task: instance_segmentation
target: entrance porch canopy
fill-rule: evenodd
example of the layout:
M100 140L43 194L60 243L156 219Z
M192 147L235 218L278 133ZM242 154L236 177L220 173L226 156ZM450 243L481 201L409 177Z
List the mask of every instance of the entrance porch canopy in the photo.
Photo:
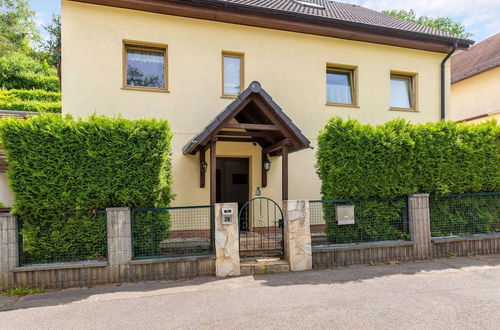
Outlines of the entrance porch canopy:
M210 180L211 184L210 195L210 203L215 204L216 180L216 173L215 169L216 159L216 142L248 142L258 144L262 149L262 187L267 186L267 175L264 165L268 155L273 156L282 156L282 194L283 200L288 200L288 153L310 148L310 142L294 124L291 120L273 100L257 81L254 81L230 104L220 113L198 134L183 147L183 154L195 154L200 151L200 164L205 163L205 151L210 147ZM205 187L205 174L202 167L200 167L200 186Z

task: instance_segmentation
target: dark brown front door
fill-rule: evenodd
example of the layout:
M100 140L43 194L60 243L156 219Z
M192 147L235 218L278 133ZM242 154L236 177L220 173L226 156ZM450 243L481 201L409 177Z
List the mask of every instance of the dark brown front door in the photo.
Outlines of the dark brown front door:
M216 203L238 203L239 207L240 207L249 200L249 158L221 158L216 159Z

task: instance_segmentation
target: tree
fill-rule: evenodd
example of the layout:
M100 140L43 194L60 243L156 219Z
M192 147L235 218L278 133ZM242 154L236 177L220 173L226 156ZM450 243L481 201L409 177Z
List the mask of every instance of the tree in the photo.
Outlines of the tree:
M3 42L10 45L19 51L30 52L32 49L29 43L35 43L40 41L40 34L36 27L34 20L35 13L31 8L27 0L0 0L0 36L2 36Z
M458 22L454 22L451 18L447 17L438 17L434 18L426 16L422 16L418 17L412 9L408 10L389 10L381 11L385 14L407 21L415 23L449 33L458 37L463 38L468 38L472 36L472 34L467 32L465 28L462 24Z
M61 20L60 15L54 14L52 16L51 23L48 25L43 25L43 27L49 34L49 38L43 42L42 47L44 51L48 53L49 59L49 63L54 66L57 66L60 57L61 43Z

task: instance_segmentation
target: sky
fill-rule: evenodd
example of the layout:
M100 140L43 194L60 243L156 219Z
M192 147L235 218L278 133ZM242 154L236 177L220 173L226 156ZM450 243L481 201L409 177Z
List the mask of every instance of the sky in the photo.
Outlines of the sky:
M500 32L500 0L393 0L343 0L342 2L357 4L372 9L380 11L386 9L414 9L417 15L424 15L433 17L442 16L447 16L465 25L467 31L474 34L472 38L477 42L483 40L496 33ZM52 13L60 13L60 0L30 0L31 6L36 12L37 25L43 30L40 25L49 23ZM42 31L43 37L46 37L46 32Z

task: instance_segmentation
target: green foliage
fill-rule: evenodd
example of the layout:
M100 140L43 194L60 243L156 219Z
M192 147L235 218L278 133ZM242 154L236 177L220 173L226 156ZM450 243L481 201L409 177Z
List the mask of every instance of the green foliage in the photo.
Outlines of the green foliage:
M395 120L379 126L363 125L354 120L345 121L337 118L329 121L318 137L317 172L322 182L322 194L324 199L353 199L373 197L385 197L404 196L416 193L435 193L439 194L456 193L498 191L500 187L500 128L494 121L473 125L458 124L453 122L441 122L415 125L403 120Z
M59 60L60 56L61 44L61 19L60 15L53 14L50 25L45 26L44 24L43 28L48 32L49 36L47 40L43 42L42 48L48 55L49 59L49 63L54 67L58 65Z
M36 42L40 40L40 35L38 31L34 20L35 12L30 7L29 1L25 0L0 0L0 33L7 42L18 50L27 52L31 50L29 43L32 42Z
M14 194L13 212L23 220L23 233L26 253L31 262L59 261L56 256L68 256L65 260L74 259L75 251L86 258L100 258L103 254L102 243L105 238L104 221L92 220L92 210L100 210L110 207L158 207L168 205L172 199L170 153L171 133L167 121L145 120L130 121L120 118L108 118L94 115L85 121L51 115L42 115L25 120L3 119L0 126L0 135L5 147L9 164L9 182ZM166 227L162 235L167 232L168 219L157 225ZM139 232L149 230L146 222Z
M451 236L461 236L473 234L500 232L500 194L475 194L471 196L431 196L430 201L431 227L431 232L433 237Z
M363 125L354 120L345 121L337 118L329 121L318 137L317 164L317 172L322 182L321 191L323 200L342 199L389 198L417 193L427 193L438 194L498 191L500 187L500 130L495 121L473 125L458 124L453 122L443 122L415 125L403 120L395 120L379 126ZM391 233L387 222L396 215L390 215L390 210L381 206L373 205L381 210L367 208L367 215L356 214L357 219L365 219L368 226L377 226L378 231L375 235L390 236L397 233ZM352 238L363 224L363 220L349 230L346 225L340 228L331 228L328 234L330 239L347 236ZM325 219L331 223L335 217L329 216ZM363 229L369 236L372 231Z
M44 112L61 113L61 93L49 92L41 90L6 90L4 91L0 90L0 109L5 110L31 111L40 112Z
M382 11L382 13L407 21L415 23L442 31L442 32L446 32L458 37L464 38L468 38L472 37L472 34L467 32L465 28L462 24L458 22L454 22L451 18L447 17L438 17L434 18L426 16L417 17L414 11L412 9L408 10L388 10Z
M22 297L28 295L44 293L46 292L45 289L41 288L18 287L18 288L8 290L0 294L0 296L9 296Z
M40 89L48 91L57 92L59 91L59 81L56 75L56 70L45 62L41 62L25 54L18 52L12 52L0 57L0 88L9 89Z

